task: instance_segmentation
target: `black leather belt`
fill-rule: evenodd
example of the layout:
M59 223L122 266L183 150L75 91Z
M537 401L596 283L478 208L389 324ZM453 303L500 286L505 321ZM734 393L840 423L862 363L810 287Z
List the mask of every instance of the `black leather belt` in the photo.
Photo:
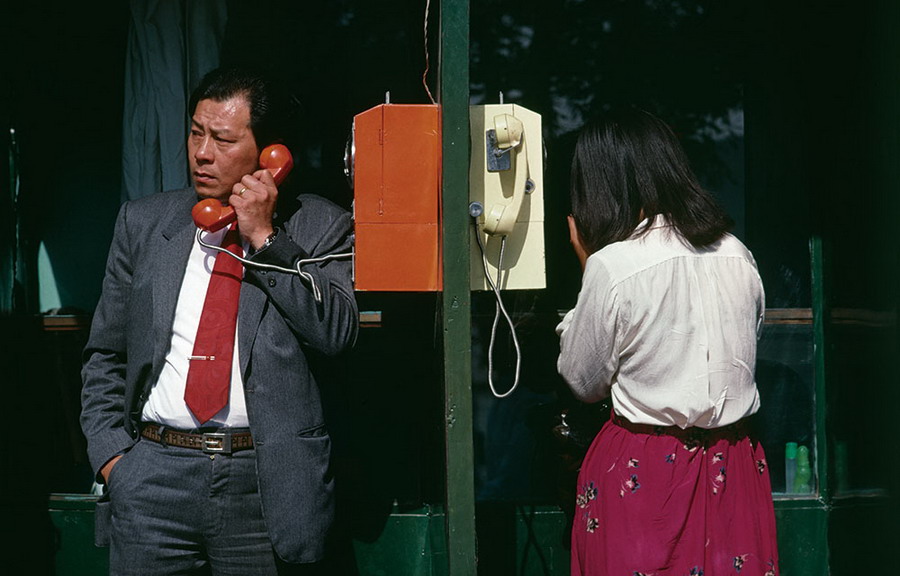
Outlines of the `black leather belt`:
M245 430L220 432L195 433L180 431L156 424L145 424L141 431L141 436L146 439L161 444L200 450L205 453L216 454L230 454L240 451L254 448L253 440L250 432Z

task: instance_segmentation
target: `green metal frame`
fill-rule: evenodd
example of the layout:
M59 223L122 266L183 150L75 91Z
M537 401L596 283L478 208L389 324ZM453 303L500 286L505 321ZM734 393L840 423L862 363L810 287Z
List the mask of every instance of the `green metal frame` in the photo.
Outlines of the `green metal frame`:
M442 141L443 313L443 372L445 397L446 505L446 528L449 576L474 575L477 569L476 562L473 429L471 377L471 313L469 279L468 159L469 147L469 0L446 0L441 3L440 36L440 102L442 113Z
M824 252L822 238L815 236L810 239L811 288L813 320L815 387L816 440L817 446L816 453L819 501L823 505L831 501L832 491L828 465L829 458L826 415L827 396L826 385L826 346L827 340L826 333L828 302L828 294L826 288L826 276Z
M777 499L774 504L778 529L780 572L783 576L827 576L829 572L829 550L828 546L830 487L828 468L828 447L826 419L826 330L827 292L825 286L825 264L821 237L812 237L809 244L811 275L811 305L813 321L815 427L817 491L815 497Z

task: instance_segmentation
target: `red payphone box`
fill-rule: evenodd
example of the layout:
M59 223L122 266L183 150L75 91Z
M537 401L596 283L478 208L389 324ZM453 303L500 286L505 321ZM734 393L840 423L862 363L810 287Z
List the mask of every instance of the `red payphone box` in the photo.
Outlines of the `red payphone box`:
M435 105L409 105L383 104L354 116L352 141L347 161L354 192L355 247L354 266L355 289L359 291L386 291L415 292L440 291L442 287L440 208L441 204L441 136L439 107Z

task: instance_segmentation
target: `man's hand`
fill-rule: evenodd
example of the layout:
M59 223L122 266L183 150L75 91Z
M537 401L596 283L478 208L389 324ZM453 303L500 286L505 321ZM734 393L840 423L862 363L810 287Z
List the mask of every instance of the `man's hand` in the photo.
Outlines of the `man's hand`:
M100 473L103 479L105 484L109 485L109 475L112 469L119 460L121 459L122 455L120 454L112 458L101 468Z
M582 271L583 272L585 268L588 255L581 240L573 214L567 217L570 236L570 243L571 243L580 263Z
M250 175L245 175L233 188L229 203L234 209L237 216L238 225L242 238L249 243L254 250L260 249L264 244L266 239L274 230L272 222L278 195L278 191L271 173L267 170L261 169Z

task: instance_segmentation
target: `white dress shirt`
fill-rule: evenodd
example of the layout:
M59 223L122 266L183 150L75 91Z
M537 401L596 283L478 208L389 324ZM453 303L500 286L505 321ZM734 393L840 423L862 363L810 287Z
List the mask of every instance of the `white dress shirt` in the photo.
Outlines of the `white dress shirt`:
M189 430L199 427L200 423L189 410L184 400L184 394L188 370L207 290L218 251L202 247L198 242L194 241L177 302L170 346L159 378L152 388L142 413L142 421L153 422L178 429ZM216 427L249 427L239 363L237 328L228 405L203 426ZM214 233L204 233L204 243L220 246L228 227Z
M591 403L610 396L615 413L635 423L668 426L714 428L728 425L759 410L759 397L754 378L757 340L765 312L764 291L752 253L730 233L708 247L697 249L679 235L663 216L657 216L647 234L611 244L588 257L576 307L567 313L557 328L562 343L557 368L578 399Z

